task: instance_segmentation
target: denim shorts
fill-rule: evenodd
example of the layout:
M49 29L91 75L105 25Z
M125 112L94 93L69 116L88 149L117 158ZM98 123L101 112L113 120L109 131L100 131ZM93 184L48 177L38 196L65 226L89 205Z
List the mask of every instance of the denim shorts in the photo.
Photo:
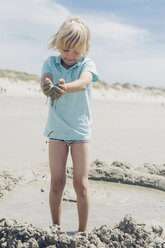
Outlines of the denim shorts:
M91 141L87 140L65 140L61 139L49 138L49 142L53 142L62 143L68 146L72 146L73 144L84 143L88 143Z

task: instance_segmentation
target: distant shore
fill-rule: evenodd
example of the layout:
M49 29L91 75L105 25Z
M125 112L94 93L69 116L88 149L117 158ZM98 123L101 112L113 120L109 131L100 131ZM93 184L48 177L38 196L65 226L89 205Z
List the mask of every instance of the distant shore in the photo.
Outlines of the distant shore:
M162 104L162 106L165 106L165 88L147 87L145 88L135 84L127 83L122 83L116 82L118 83L109 84L100 80L94 83L93 82L93 86L92 95L93 99L100 99L117 102L157 102ZM39 76L31 74L16 71L8 70L0 70L0 94L3 94L7 96L26 96L43 97L40 88L39 84L40 80Z

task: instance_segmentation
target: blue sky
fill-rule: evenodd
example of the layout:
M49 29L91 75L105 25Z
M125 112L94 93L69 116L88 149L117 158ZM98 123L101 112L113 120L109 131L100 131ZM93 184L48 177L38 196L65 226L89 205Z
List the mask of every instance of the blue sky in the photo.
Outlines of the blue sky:
M46 57L57 54L47 49L48 38L56 32L64 20L70 15L80 16L88 25L91 31L92 38L91 41L91 49L89 55L96 63L100 79L110 83L119 82L123 83L128 82L141 85L145 87L150 86L161 87L165 87L165 71L164 67L165 63L165 0L104 0L100 1L88 0L79 1L73 0L0 0L0 7L1 11L0 20L0 28L1 32L0 41L0 68L5 69L11 69L33 73L40 75L41 66Z

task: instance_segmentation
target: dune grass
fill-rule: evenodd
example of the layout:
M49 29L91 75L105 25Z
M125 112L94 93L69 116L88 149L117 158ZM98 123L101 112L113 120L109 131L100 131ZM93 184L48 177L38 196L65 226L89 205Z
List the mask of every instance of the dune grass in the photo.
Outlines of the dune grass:
M93 83L93 88L100 89L100 88L109 89L111 87L110 84L107 83L103 81L99 80Z
M149 87L147 87L143 88L142 86L134 84L128 82L124 83L116 82L112 84L106 83L105 81L99 80L93 83L93 88L98 89L110 90L108 89L120 90L125 89L135 91L145 90L147 92L151 92L158 95L161 94L165 94L165 88ZM38 83L40 82L40 78L38 75L34 74L30 74L26 72L22 72L14 70L2 69L0 69L0 78L7 78L14 82L21 81L26 82L31 81L35 81Z
M26 73L27 72L21 72L13 70L4 69L0 69L0 78L7 78L12 80L16 82L17 81L21 80L22 81L26 81L24 82L28 81L33 80L39 83L40 81L40 77L38 75Z

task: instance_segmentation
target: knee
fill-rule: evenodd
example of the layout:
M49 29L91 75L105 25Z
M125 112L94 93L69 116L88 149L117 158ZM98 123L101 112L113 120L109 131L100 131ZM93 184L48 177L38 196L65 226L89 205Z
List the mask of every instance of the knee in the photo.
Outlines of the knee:
M83 197L84 196L86 196L88 192L88 181L86 180L78 180L74 179L73 182L73 184L76 194Z
M63 192L65 185L65 179L61 178L62 179L58 178L60 179L51 179L51 184L50 191L54 194L58 194L62 192Z

